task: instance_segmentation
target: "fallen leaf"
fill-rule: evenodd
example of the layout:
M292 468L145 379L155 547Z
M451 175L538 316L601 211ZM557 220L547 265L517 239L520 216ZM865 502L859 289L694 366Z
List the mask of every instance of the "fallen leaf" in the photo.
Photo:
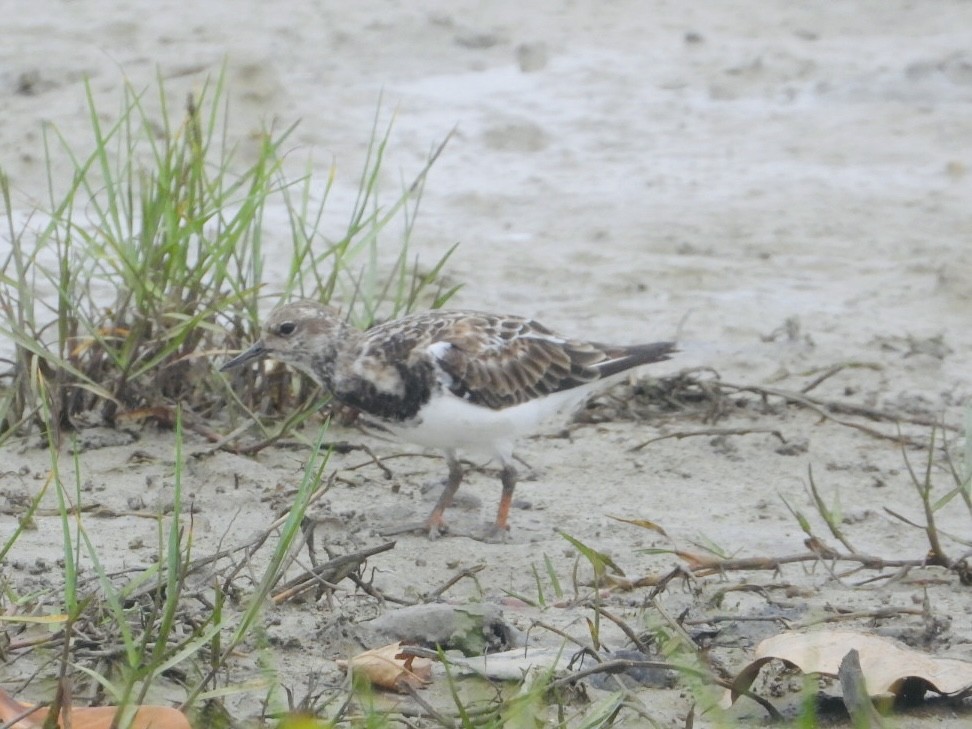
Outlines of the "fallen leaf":
M408 687L422 688L431 682L432 662L428 659L407 655L402 652L404 643L399 642L368 651L354 657L349 661L337 661L338 666L346 670L350 670L354 675L365 676L371 684L377 687L402 693L407 692Z
M174 409L163 406L137 408L123 411L116 415L116 421L128 425L141 423L149 419L153 419L165 427L174 427L176 419L176 414Z
M0 622L22 623L41 624L61 624L67 622L68 618L67 614L55 614L53 615L0 615Z
M688 563L689 570L695 571L718 566L721 560L710 556L681 550L677 550L673 553L681 559Z
M84 353L101 339L115 339L119 340L129 336L130 330L126 328L116 327L103 327L98 330L99 338L92 337L80 338L79 343L70 351L70 356L75 358L80 356Z
M192 729L184 713L170 707L144 705L138 707L130 725L131 729ZM0 689L0 723L6 725L19 717L24 717L9 725L13 729L32 729L43 726L49 710L43 706L30 713L32 705L18 702L4 690ZM101 707L72 707L68 713L68 721L58 721L57 726L69 726L73 729L110 729L119 710L118 706L103 706Z
M955 695L972 690L972 662L929 655L909 648L889 639L874 635L849 631L821 631L809 633L783 633L764 640L757 646L754 660L740 671L723 702L730 704L749 688L764 664L777 658L805 672L837 677L841 662L852 649L858 652L862 673L871 697L889 694L900 695L909 679L919 679L929 689L943 695Z
M280 721L276 729L334 729L334 725L332 722L310 715L296 713L285 715Z
M636 526L656 532L663 536L668 537L667 532L659 525L649 520L643 519L632 519L609 515L610 518L620 522Z

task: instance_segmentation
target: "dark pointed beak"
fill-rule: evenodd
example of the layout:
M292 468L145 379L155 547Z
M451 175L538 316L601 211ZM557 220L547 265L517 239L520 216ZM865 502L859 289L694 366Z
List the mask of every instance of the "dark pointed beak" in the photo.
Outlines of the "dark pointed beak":
M251 361L257 360L269 354L269 350L265 346L261 339L259 340L250 347L228 361L220 367L220 371L223 372L240 366Z

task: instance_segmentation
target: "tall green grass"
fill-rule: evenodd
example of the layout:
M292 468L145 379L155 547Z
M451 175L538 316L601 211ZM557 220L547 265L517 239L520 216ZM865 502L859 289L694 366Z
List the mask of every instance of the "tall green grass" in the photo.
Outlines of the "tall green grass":
M34 427L53 428L57 435L81 421L115 425L121 418L155 417L170 422L177 402L191 415L206 418L223 411L228 399L242 410L274 416L294 403L262 396L266 385L254 375L243 378L245 386L231 396L224 379L212 373L211 359L247 342L257 331L261 297L294 294L327 302L336 297L352 309L352 318L365 327L379 317L397 315L419 305L439 307L456 289L443 285L443 268L452 250L425 268L411 254L411 240L425 178L442 147L386 202L379 185L391 126L380 129L380 106L346 229L328 238L321 222L337 173L331 169L320 192L310 171L296 179L289 179L282 163L293 128L265 130L251 162L242 163L237 144L227 138L228 103L222 75L175 108L162 83L145 92L125 86L119 114L108 124L87 83L84 88L90 126L90 146L80 152L52 127L45 127L43 138L49 173L47 201L26 226L18 229L10 182L0 169L0 193L9 224L3 232L9 252L0 262L0 335L12 343L12 357L0 375L0 441ZM264 213L269 205L284 206L289 224L288 276L268 292L264 258L282 251L265 249ZM65 190L51 171L66 159L74 172ZM41 417L42 392L52 417ZM156 104L147 104L147 94L157 94Z
M268 543L265 572L246 591L228 581L211 585L211 610L202 612L186 595L185 576L212 557L193 555L190 520L182 513L183 425L191 419L215 429L232 410L278 421L293 401L266 395L268 384L279 384L281 374L250 371L231 384L214 370L212 363L255 337L260 312L280 295L340 300L360 326L422 306L440 307L457 289L442 282L451 249L426 267L414 256L411 243L426 176L446 143L439 145L420 168L390 195L381 189L391 126L382 126L380 103L347 226L328 236L324 214L338 174L332 167L321 184L309 165L305 174L291 180L283 164L294 128L266 130L247 160L227 134L229 108L222 74L184 102L173 103L161 80L149 91L124 87L117 115L98 107L90 85L83 85L91 140L81 151L51 126L42 133L48 171L47 200L22 223L10 181L0 169L0 195L6 220L0 235L0 355L0 449L13 437L39 430L46 436L51 456L51 475L16 528L0 541L0 559L17 553L42 499L55 499L60 516L63 565L59 594L17 595L15 586L0 577L0 602L49 613L56 631L38 647L41 677L68 679L101 702L131 706L145 701L152 687L172 672L184 675L184 707L192 713L229 693L247 689L278 700L281 692L269 663L260 681L242 688L226 684L227 668L241 642L261 643L261 617L269 592L289 564L307 505L320 490L327 457L321 451L323 428L290 508ZM174 508L159 519L157 562L125 583L109 572L82 507L85 453L60 448L73 428L92 423L115 425L150 416L175 429ZM264 214L271 205L286 211L287 231L271 231L284 248L269 250ZM80 633L100 635L111 657L92 660L78 646ZM269 286L264 261L269 255L290 257L284 278ZM75 483L62 480L62 459L70 459ZM73 172L67 180L54 177L65 159ZM299 398L311 389L290 383L283 386ZM276 426L278 432L297 422L291 416ZM226 590L234 590L233 610L227 607Z
M181 419L177 417L175 436L175 467L173 483L173 509L159 521L159 549L156 563L122 582L107 570L83 511L82 466L75 451L73 489L61 479L61 452L51 438L52 481L60 516L64 561L62 629L51 638L51 649L59 654L59 684L71 692L97 695L98 702L122 706L120 726L127 726L137 706L149 702L161 683L185 696L181 708L190 715L200 714L209 700L247 691L260 696L279 692L271 665L261 679L236 686L225 681L234 653L243 641L262 642L261 616L269 603L270 593L291 562L308 505L322 486L328 455L321 447L326 430L322 429L291 506L274 531L278 539L269 542L265 568L250 590L239 590L242 599L235 610L226 610L219 581L210 580L209 599L186 593L186 578L193 572L191 522L182 509L184 456ZM174 687L169 675L184 675L183 687ZM95 580L80 580L84 563ZM59 691L54 699L54 710L64 697Z

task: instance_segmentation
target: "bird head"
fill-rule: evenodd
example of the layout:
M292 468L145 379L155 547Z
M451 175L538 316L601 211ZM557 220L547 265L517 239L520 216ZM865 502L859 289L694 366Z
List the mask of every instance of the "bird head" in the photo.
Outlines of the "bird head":
M264 322L260 338L248 348L222 365L221 372L267 357L283 362L309 375L323 385L324 372L314 364L327 360L328 353L335 351L335 343L349 327L336 309L311 300L300 300L278 305Z

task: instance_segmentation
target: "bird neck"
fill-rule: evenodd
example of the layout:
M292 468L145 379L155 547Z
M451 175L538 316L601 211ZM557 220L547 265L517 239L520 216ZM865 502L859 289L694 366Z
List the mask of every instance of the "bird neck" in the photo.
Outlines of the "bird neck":
M311 364L309 374L320 384L333 392L333 386L338 362L343 354L354 349L362 335L361 331L341 321L335 323L334 327L325 340L317 346L311 347Z

